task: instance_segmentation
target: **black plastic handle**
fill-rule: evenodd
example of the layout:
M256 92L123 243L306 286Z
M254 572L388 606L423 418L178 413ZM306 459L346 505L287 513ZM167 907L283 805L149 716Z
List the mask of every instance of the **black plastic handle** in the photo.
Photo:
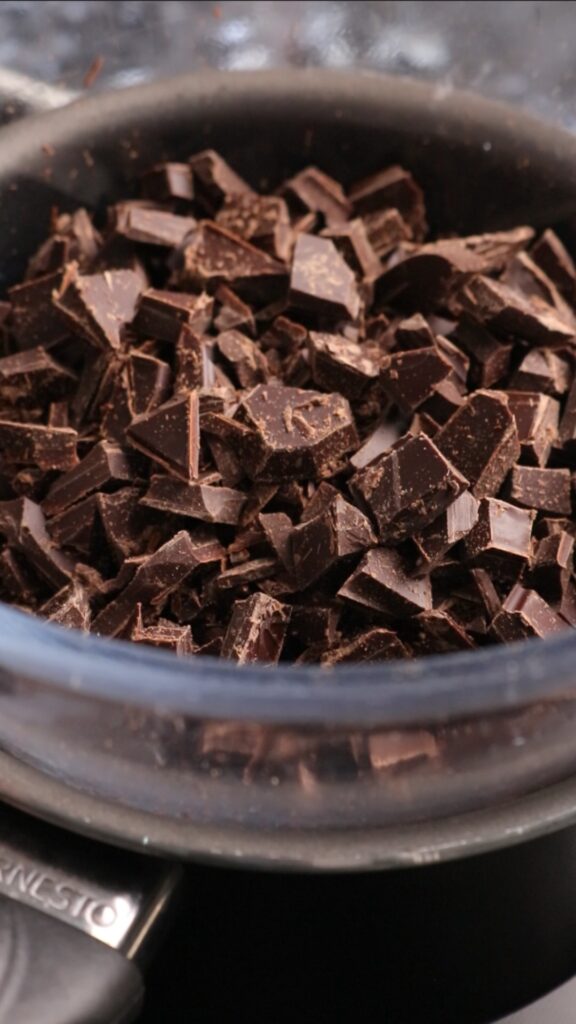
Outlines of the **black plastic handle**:
M41 912L3 897L0 901L0 1024L127 1024L134 1019L142 1003L143 985L140 972L134 964L102 943Z

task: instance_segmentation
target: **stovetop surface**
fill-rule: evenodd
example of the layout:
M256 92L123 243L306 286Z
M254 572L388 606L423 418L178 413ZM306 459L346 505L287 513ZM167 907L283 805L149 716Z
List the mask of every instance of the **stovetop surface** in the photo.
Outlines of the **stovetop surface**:
M487 1024L540 997L576 974L576 828L498 853L448 864L380 874L324 876L278 875L191 867L175 921L148 974L146 1006L138 1024L235 1022L243 1010L255 1024L371 1022L382 1024ZM547 1005L518 1015L509 1024L576 1024L576 985Z

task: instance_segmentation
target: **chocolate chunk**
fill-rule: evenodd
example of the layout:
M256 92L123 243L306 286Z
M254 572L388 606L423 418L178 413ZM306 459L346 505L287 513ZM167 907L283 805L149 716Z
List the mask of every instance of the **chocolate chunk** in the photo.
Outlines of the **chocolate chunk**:
M378 370L374 363L364 355L362 347L358 344L341 335L311 331L309 335L308 346L312 379L316 385L328 391L336 391L351 399L358 398L362 393L378 377Z
M458 239L446 239L422 246L415 251L399 249L395 258L377 281L377 302L389 304L394 303L409 312L426 311L446 305L463 283L480 270L480 262Z
M60 588L66 585L69 581L74 564L52 541L46 528L43 512L39 505L26 498L20 498L12 501L0 502L0 534L5 537L9 545L17 553L52 587Z
M212 387L214 383L214 366L211 356L211 341L198 335L188 327L183 326L176 345L176 362L177 368L175 386L175 393L186 392L193 388Z
M507 396L510 409L515 419L520 442L522 459L531 465L545 466L558 433L560 406L556 400L542 393L526 391L514 391L508 390Z
M235 195L223 205L216 218L217 223L234 234L252 243L280 262L286 262L289 258L292 245L292 233L288 208L284 200L277 196L261 196L254 194L246 194L242 196Z
M54 293L62 286L63 274L62 270L57 271L13 287L8 292L12 308L11 329L17 342L17 347L22 350L42 345L51 345L66 337L71 331L70 322L63 312L58 309L53 300Z
M185 163L169 162L163 162L157 164L148 170L142 177L142 189L144 196L161 202L173 199L189 202L194 199L194 192L191 166Z
M202 287L223 282L234 284L237 288L254 280L270 278L281 278L287 273L284 265L260 249L212 221L202 221L188 237L182 251L182 264L179 274L179 284L189 286Z
M360 300L353 271L348 266L331 240L303 234L298 237L295 247L290 280L289 302L295 308L326 316L337 320L342 318L354 320L358 315L360 307Z
M230 659L242 664L258 661L272 664L278 662L283 647L290 616L290 608L271 597L262 593L257 593L242 601L236 601L233 607L231 619L222 644L222 657Z
M140 506L141 490L136 487L127 487L121 489L113 494L108 494L101 492L95 497L98 514L109 546L116 558L120 560L136 555L140 549L140 539L146 525L145 516Z
M368 237L365 224L361 219L357 218L345 224L339 224L322 230L322 236L332 240L348 264L359 278L366 281L374 281L382 269L380 260Z
M394 333L395 342L398 349L404 350L430 348L434 349L435 345L435 337L428 322L419 312L412 316L404 319L399 322Z
M38 602L39 580L22 557L6 546L0 553L0 594L3 600L19 603L23 607L34 609Z
M78 436L75 430L68 428L52 428L41 424L10 422L0 419L0 450L2 462L7 465L18 463L36 466L43 470L69 470L77 464L77 444Z
M477 319L484 321L488 326L498 334L511 335L518 337L537 345L552 345L569 341L574 336L574 330L560 319L554 309L544 302L528 301L524 297L505 285L489 278L479 275L468 281L461 290L460 297L464 309Z
M506 231L494 232L462 238L463 245L482 261L482 273L488 274L494 271L499 271L506 267L515 255L523 251L533 239L535 232L531 227L523 226Z
M91 617L91 612L89 600L86 591L77 581L73 581L59 591L39 608L38 614L55 623L71 628L79 629L85 632L89 632Z
M322 214L327 225L341 224L349 219L352 211L352 206L339 183L315 166L309 166L285 182L283 186L283 192L287 197L294 211L300 213L308 211Z
M141 564L130 581L116 598L109 603L96 617L92 624L92 631L100 635L115 636L121 633L131 619L137 602L156 604L179 586L195 568L194 545L187 531L180 531Z
M567 586L573 567L574 537L562 530L557 533L546 536L539 541L531 568L526 578L530 585L540 592L547 599L553 601L560 601Z
M58 310L68 317L70 331L77 330L92 344L99 348L119 349L123 341L125 329L133 321L140 297L145 287L141 275L136 271L128 269L111 269L98 274L80 275L76 266L73 262L68 266L60 287L54 294L54 302Z
M360 553L377 543L369 521L361 511L337 495L326 508L322 509L319 514L294 528L290 537L290 544L292 571L301 589L305 589L335 564Z
M144 506L213 523L235 525L239 523L242 510L246 502L246 494L229 488L198 483L188 484L170 477L152 476L149 489L141 501Z
M381 366L380 381L386 394L405 413L411 413L434 394L435 386L450 376L453 372L452 364L435 348L428 347L419 349L412 349L385 357Z
M282 512L274 513L259 513L258 521L264 531L265 535L277 558L281 561L283 566L288 572L292 572L292 558L290 538L293 530L293 525L288 515Z
M534 508L544 512L555 513L561 515L571 513L571 486L570 471L566 469L543 469L538 467L520 466L515 466L512 470L507 492L511 501L526 508Z
M251 477L266 481L309 478L316 479L331 475L337 469L343 458L357 443L356 431L348 401L337 394L329 394L274 385L259 385L243 398L237 415L250 429L252 444L246 443L246 460L243 467Z
M440 516L419 534L415 535L412 539L417 551L417 565L420 571L429 572L433 567L441 562L448 551L457 543L465 538L474 527L478 519L479 502L468 491L464 491L458 498L449 505Z
M567 624L560 616L555 613L535 590L527 590L518 584L513 587L503 604L501 610L495 618L491 628L501 642L511 642L532 637L545 637L557 633L566 628Z
M145 625L142 614L142 606L140 602L137 606L136 618L129 637L133 642L146 644L160 648L170 650L179 655L189 655L195 652L197 648L193 640L190 625L177 625L169 620L161 619L154 625Z
M557 606L556 611L563 621L571 626L576 627L576 587L572 581L569 581L564 588L561 599Z
M378 425L364 441L360 448L351 456L350 463L356 469L363 469L374 461L381 455L388 451L400 438L400 432L397 424L384 421Z
M166 401L169 396L172 382L172 373L169 364L148 354L135 351L131 353L128 359L128 372L130 392L130 407L133 415L143 415L153 410Z
M216 290L215 299L218 304L218 311L214 319L214 325L218 333L237 328L246 332L253 337L256 333L256 326L254 314L250 306L245 302L233 291L222 283Z
M532 549L531 534L535 514L533 510L522 509L503 501L492 498L485 498L480 503L477 522L464 541L467 558L476 566L487 569L500 578L515 579L531 557Z
M230 591L246 587L251 584L265 580L276 572L278 565L276 558L263 557L244 561L221 572L209 585L209 590L219 592Z
M265 359L256 344L252 340L236 330L229 330L218 335L216 343L220 354L233 372L235 378L238 385L243 388L249 388L263 382L267 379L267 365Z
M62 428L69 426L69 407L67 401L62 401L60 402L51 402L48 409L47 424L48 426Z
M560 291L568 300L573 302L576 297L576 268L570 255L561 241L553 230L547 229L536 242L531 250L532 259L540 266Z
M116 205L112 211L112 216L115 233L136 243L171 248L175 248L183 244L188 234L195 229L197 222L193 217L180 216L165 210L150 208L137 202L124 202Z
M340 609L334 605L325 606L307 605L293 605L289 625L288 640L293 642L299 646L306 648L312 645L319 645L323 649L334 644L338 636L338 625L340 617Z
M213 150L206 150L194 155L189 162L192 173L195 190L195 196L203 202L206 207L211 210L217 209L225 199L252 193L252 189L227 163L220 155Z
M433 441L424 435L413 437L405 435L392 449L355 474L350 484L353 494L358 495L370 510L376 522L380 537L385 541L399 542L435 520L446 507L467 488L467 480L438 449Z
M214 300L205 293L193 295L150 288L143 292L133 327L139 333L166 342L177 343L183 326L188 326L191 330L200 335L209 329L212 317Z
M521 294L529 301L533 300L539 306L544 303L551 307L560 319L568 326L576 329L576 319L572 309L562 296L552 281L538 265L525 253L519 253L508 264L505 272L501 278L501 282L513 289L517 294Z
M349 196L356 212L363 215L376 211L396 209L413 229L418 236L422 237L426 231L426 214L423 193L409 172L398 166L392 166L363 179L351 187Z
M423 612L411 619L407 631L407 637L415 652L421 656L473 649L476 645L461 624L447 612L441 609L435 609Z
M478 498L489 496L497 492L509 470L520 456L520 444L515 420L509 408L506 396L504 392L478 391L469 397L461 408L457 410L435 437L437 447L459 472L468 479L473 494Z
M0 358L0 395L3 402L18 404L31 405L40 397L44 399L57 397L69 389L75 378L71 372L52 358L44 347L36 347Z
M169 472L186 481L197 479L199 468L199 415L198 392L194 390L180 398L176 398L149 413L136 417L127 431L127 439L132 445L165 468Z
M388 548L373 548L367 552L358 567L338 591L338 596L342 599L397 618L404 618L432 608L432 589L429 577L413 578L407 574L405 565L399 552Z
M394 632L382 627L378 627L366 631L358 635L347 643L329 649L321 656L321 664L327 666L345 663L356 662L370 663L397 658L406 658L410 656L409 651Z
M462 392L462 387L452 375L433 385L431 393L422 404L419 409L419 415L424 418L423 422L442 425L446 423L455 413L463 407L465 401ZM435 436L437 432L435 428L431 436Z
M81 462L56 480L51 486L43 503L45 514L52 515L63 510L97 490L108 489L119 483L132 481L134 468L129 456L120 446L103 441L93 447Z
M497 339L480 323L464 316L460 321L452 337L461 346L471 359L470 381L474 387L491 388L505 377L509 370L513 345Z
M366 214L362 218L368 240L374 251L380 259L384 259L403 242L413 239L415 233L397 209L392 209L380 210Z
M72 550L76 555L90 557L94 543L94 535L97 510L97 495L91 495L48 521L50 534L60 547Z

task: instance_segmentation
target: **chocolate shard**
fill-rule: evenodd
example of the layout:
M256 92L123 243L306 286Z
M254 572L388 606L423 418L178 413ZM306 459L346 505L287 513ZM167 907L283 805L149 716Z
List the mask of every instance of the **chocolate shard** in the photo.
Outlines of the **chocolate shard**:
M422 434L415 437L406 434L392 449L375 460L365 469L357 471L350 483L351 490L369 509L377 525L381 540L397 543L431 523L468 487L468 481L446 458L431 439Z
M128 372L130 407L133 415L142 415L148 413L166 401L170 393L172 382L172 372L169 364L151 355L135 351L130 353L127 366Z
M295 246L290 281L289 301L293 307L335 320L344 319L356 320L360 309L360 299L353 271L347 264L331 240L302 233L298 238Z
M229 165L218 153L209 149L196 154L190 158L189 163L192 173L196 199L200 200L207 209L214 210L220 206L223 201L234 196L240 196L253 193L250 187Z
M70 322L63 312L54 305L53 296L63 284L63 271L59 270L9 288L8 295L12 308L11 329L19 349L23 350L42 345L51 345L65 338L70 332Z
M97 615L92 624L92 631L99 635L116 636L124 630L132 617L137 603L148 604L157 604L179 586L193 570L195 566L193 543L187 531L180 531L140 564L131 580L117 596Z
M290 538L293 530L293 523L287 514L283 512L275 513L258 513L258 521L274 553L288 573L292 572L292 558Z
M572 374L566 360L549 349L545 348L534 348L526 354L512 377L511 383L512 387L518 390L533 391L556 396L561 396L569 390L572 378Z
M142 611L142 604L138 602L135 621L130 632L130 640L136 643L141 643L172 651L179 656L193 654L197 649L192 637L190 625L179 625L165 619L159 619L154 625L146 625L143 620Z
M492 498L485 498L480 503L477 522L464 541L467 558L477 567L485 568L499 578L515 580L532 556L532 543L531 538L533 522L536 514L533 510L519 508L506 502Z
M348 220L352 212L352 206L339 183L315 166L309 166L285 182L282 189L295 213L311 212L322 214L327 225L336 225Z
M357 399L378 376L378 367L365 355L361 346L342 335L311 331L308 340L308 349L312 379L316 385L328 391L336 391L350 399Z
M462 408L465 402L462 386L453 375L451 375L433 385L430 394L419 408L419 416L428 418L428 423L431 419L433 424L444 425L458 411ZM438 432L434 430L433 436Z
M293 529L290 538L292 573L303 591L336 564L361 553L368 548L376 545L377 541L369 521L361 511L343 499L341 495L337 495L330 504L317 515Z
M357 437L354 422L348 401L338 394L328 394L277 385L259 385L242 398L236 419L250 428L249 436L245 437L244 468L252 478L271 482L292 479L321 479L336 471L346 454L357 445Z
M532 259L540 266L568 301L573 303L576 298L576 267L569 253L555 232L548 228L532 247L531 252Z
M230 621L222 646L222 657L244 664L257 661L273 664L278 662L285 639L290 617L290 608L264 593L257 593L244 600L234 602Z
M453 374L453 366L437 348L425 347L392 354L385 357L382 363L380 374L380 382L387 396L406 414L414 411L435 393L435 387Z
M533 300L529 301L506 285L478 274L470 280L462 288L459 297L465 311L476 318L485 322L489 328L499 334L510 335L521 338L536 345L551 345L568 342L574 337L574 329L561 320L555 310L545 302Z
M465 538L474 527L478 519L479 501L468 491L464 491L458 498L449 505L440 516L420 533L411 538L417 552L417 567L419 572L428 572L441 562L448 551L457 543Z
M560 411L560 405L553 397L537 392L507 390L509 407L515 419L521 447L521 456L524 462L542 467L546 465L553 445L557 437Z
M292 246L293 237L288 209L285 200L278 196L262 196L248 193L242 196L237 195L225 202L216 217L216 223L238 236L262 249L276 260L284 263L289 259Z
M176 345L176 371L175 390L176 394L195 388L213 387L214 383L214 365L212 359L212 341L206 337L199 336L187 326L183 326Z
M498 339L486 329L484 325L471 318L463 316L451 337L467 353L471 360L470 381L474 387L485 388L491 388L505 377L509 370L513 347L512 343Z
M115 233L136 243L176 249L183 244L188 234L195 229L197 222L193 217L181 216L165 210L144 206L138 202L122 202L113 207L111 213Z
M460 409L456 411L435 437L435 445L467 479L473 494L478 498L489 496L497 492L508 472L520 455L520 444L515 420L509 407L505 392L480 391L472 394Z
M78 465L57 479L50 488L42 504L44 511L47 515L54 515L98 490L109 489L120 483L130 482L134 475L134 466L129 455L120 446L104 441L94 446Z
M17 552L6 546L0 552L0 594L2 599L17 603L24 608L35 609L38 603L39 580L25 560Z
M246 496L244 492L225 487L196 483L188 484L170 477L152 476L147 494L141 499L141 504L147 507L212 523L238 525L243 508L246 502Z
M38 614L53 622L69 628L73 628L88 632L90 628L91 616L91 610L88 595L84 587L76 580L61 589L38 609Z
M337 595L341 599L396 618L405 618L432 609L432 589L429 577L415 578L408 575L403 559L399 552L390 548L373 548L366 553L358 567L339 590Z
M196 295L150 288L142 293L133 327L139 333L158 340L175 344L178 340L183 326L187 326L198 335L205 333L211 325L214 302L212 297L203 292Z
M43 470L69 470L78 463L77 446L78 436L76 431L71 428L55 428L33 423L23 423L0 420L0 450L2 462L6 465L21 463L36 466Z
M427 230L425 205L422 191L409 172L399 166L395 165L371 175L354 184L349 191L349 198L358 214L363 215L378 211L396 209L413 230L416 236L423 237Z
M146 526L145 516L140 505L141 489L137 487L125 487L112 494L108 494L101 492L95 496L97 512L108 544L116 559L120 561L140 553L141 538Z
M254 338L256 334L256 324L254 314L250 306L245 302L228 286L222 284L217 287L214 297L218 306L218 311L214 319L214 326L219 333L236 328L244 331Z
M434 349L436 342L435 336L427 320L420 313L416 313L410 317L402 319L398 324L394 332L394 339L397 348L402 350L430 348Z
M506 598L499 613L493 620L492 631L501 642L511 642L532 637L546 637L557 633L567 628L567 624L543 599L536 591L527 589L516 583Z
M250 388L266 381L268 376L266 360L255 342L237 330L228 330L218 335L216 343L219 352L234 375L236 383L242 388Z
M403 310L410 312L430 311L449 304L455 294L469 278L478 273L481 265L478 259L457 239L445 239L419 247L415 251L411 248L398 249L395 261L389 264L377 281L376 296L378 304L395 304Z
M0 358L0 395L3 402L25 405L31 405L40 398L43 402L46 398L57 398L68 390L75 379L74 374L55 360L45 348L40 346L5 356Z
M199 466L199 398L197 390L192 390L187 395L173 399L149 413L135 417L127 431L128 442L171 473L187 482L198 478Z
M278 568L278 561L274 558L262 557L247 560L221 572L208 586L208 592L221 593L227 591L234 591L241 588L245 588L252 584L257 583L274 575Z
M181 200L185 202L191 202L194 197L194 192L191 167L188 163L168 162L161 162L150 168L142 177L142 190L144 197L161 202L169 200Z
M534 237L534 229L527 226L521 226L509 230L469 236L462 239L463 245L482 261L482 273L487 274L504 269L513 257L525 250Z
M73 262L67 268L60 287L54 294L54 305L68 317L70 331L77 330L92 344L98 348L115 350L121 347L127 326L133 322L140 297L145 287L141 274L132 269L110 269L97 274L81 275Z
M333 645L338 638L338 627L341 609L334 604L321 606L315 605L292 605L287 641L296 645L301 648L306 648L318 644L323 649Z
M415 653L421 656L446 653L457 651L470 650L476 647L475 642L459 622L445 610L438 608L423 612L411 619L406 629L406 636Z
M212 221L202 221L188 237L181 251L182 263L179 273L179 284L186 286L203 287L224 282L240 287L253 281L269 278L283 278L286 274L285 266L260 249Z
M52 587L61 588L69 582L73 568L73 563L64 553L60 551L52 540L46 528L44 516L41 507L26 497L0 503L0 535L4 536L9 546L18 554Z
M539 307L543 302L553 309L560 320L573 329L576 328L576 319L573 309L562 296L552 281L527 253L518 253L508 264L504 273L501 277L501 282L511 288L518 294L523 295L529 302L534 301Z
M360 447L350 458L351 465L357 470L362 469L369 465L380 456L388 451L401 437L398 424L391 422L381 421L368 436Z
M571 496L571 478L569 469L556 469L527 466L514 466L511 473L507 488L507 494L510 501L523 507L560 515L569 515L572 507Z
M371 282L377 278L382 269L381 262L369 239L363 219L357 218L347 223L334 225L323 230L320 235L331 240L359 279Z
M404 242L411 241L414 237L413 230L397 209L391 208L383 210L379 210L363 215L362 220L368 240L378 258L382 260L386 258Z
M573 568L574 537L565 531L561 530L559 532L543 537L538 543L532 564L529 571L525 576L526 582L549 601L554 602L561 601L563 594L567 587Z
M95 526L97 510L97 495L91 495L50 519L49 525L50 535L60 547L71 550L78 556L90 557L95 541Z
M410 657L410 652L394 631L381 627L376 627L359 634L346 643L332 647L325 651L320 660L322 665L327 666L357 662L369 663L392 659Z

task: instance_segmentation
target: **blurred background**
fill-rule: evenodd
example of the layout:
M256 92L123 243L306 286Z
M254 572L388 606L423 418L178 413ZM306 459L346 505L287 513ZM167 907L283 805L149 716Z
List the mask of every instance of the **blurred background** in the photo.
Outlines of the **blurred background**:
M576 123L576 49L573 44L576 4L561 0L510 2L429 2L305 2L298 0L283 2L194 2L190 0L63 0L5 0L0 5L0 67L73 90L119 88L161 76L207 67L242 70L293 65L379 70L441 81L444 87L460 86L526 106L545 116L573 127ZM55 101L53 96L46 96L46 106Z

